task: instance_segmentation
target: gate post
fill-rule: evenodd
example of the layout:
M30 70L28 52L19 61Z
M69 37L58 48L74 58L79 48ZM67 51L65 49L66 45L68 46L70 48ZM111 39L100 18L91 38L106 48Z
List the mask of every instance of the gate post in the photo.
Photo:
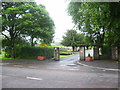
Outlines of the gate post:
M54 50L54 60L58 60L56 61L60 60L60 58L59 47L55 47Z
M112 57L113 60L118 60L118 55L119 57L118 52L118 47L116 46L113 46L111 47Z
M118 47L118 59L120 62L120 47Z
M85 60L85 46L80 46L80 51L79 49L80 56L80 60Z
M94 50L93 48L94 52L94 60L99 60L100 59L99 56L99 46L95 45L94 46Z

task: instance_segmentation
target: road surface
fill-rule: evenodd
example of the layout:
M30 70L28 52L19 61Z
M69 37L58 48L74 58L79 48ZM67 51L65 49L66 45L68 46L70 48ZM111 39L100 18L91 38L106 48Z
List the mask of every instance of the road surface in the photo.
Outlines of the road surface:
M2 75L2 88L118 88L118 72L114 71L108 71L92 68L87 67L79 65L78 65L74 62L78 60L78 55L74 55L67 58L61 59L61 61L50 61L52 62L42 61L41 63L33 64L5 64L1 67L0 67L2 70L2 72L0 76Z

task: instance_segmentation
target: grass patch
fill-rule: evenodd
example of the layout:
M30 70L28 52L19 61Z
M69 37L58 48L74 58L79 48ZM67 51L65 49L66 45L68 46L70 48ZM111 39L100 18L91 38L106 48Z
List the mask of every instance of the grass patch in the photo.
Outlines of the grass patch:
M72 51L70 50L64 49L60 49L60 58L64 58L70 56L72 56Z
M60 55L60 58L63 58L68 57L73 55Z
M5 60L10 60L15 58L4 58L0 57L0 59Z
M0 55L0 59L4 60L8 60L13 59L15 58L9 58L5 57L5 55L6 53L2 51L2 53Z
M60 55L71 55L72 54L71 50L64 49L60 49Z

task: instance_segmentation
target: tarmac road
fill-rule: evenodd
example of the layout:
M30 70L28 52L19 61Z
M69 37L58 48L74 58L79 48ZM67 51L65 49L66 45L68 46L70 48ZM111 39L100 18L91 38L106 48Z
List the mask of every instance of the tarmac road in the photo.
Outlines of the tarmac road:
M114 71L108 71L92 68L87 67L80 65L76 65L74 62L77 60L78 56L76 55L66 58L65 58L60 61L52 61L52 63L48 61L42 61L42 63L36 64L27 64L17 63L19 64L14 63L10 64L4 64L2 67L2 88L118 88L118 72Z

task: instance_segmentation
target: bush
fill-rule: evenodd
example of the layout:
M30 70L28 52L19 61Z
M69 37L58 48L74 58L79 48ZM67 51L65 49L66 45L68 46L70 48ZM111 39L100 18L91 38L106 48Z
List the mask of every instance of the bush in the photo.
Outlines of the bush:
M36 59L38 55L39 56L44 56L48 59L53 57L54 55L54 48L50 47L23 47L19 50L20 51L16 53L16 54L18 58L31 59Z
M120 55L118 58L118 61L120 61Z
M71 51L64 49L60 49L60 55L71 55L73 53Z
M60 55L71 55L73 53L69 52L60 52Z

